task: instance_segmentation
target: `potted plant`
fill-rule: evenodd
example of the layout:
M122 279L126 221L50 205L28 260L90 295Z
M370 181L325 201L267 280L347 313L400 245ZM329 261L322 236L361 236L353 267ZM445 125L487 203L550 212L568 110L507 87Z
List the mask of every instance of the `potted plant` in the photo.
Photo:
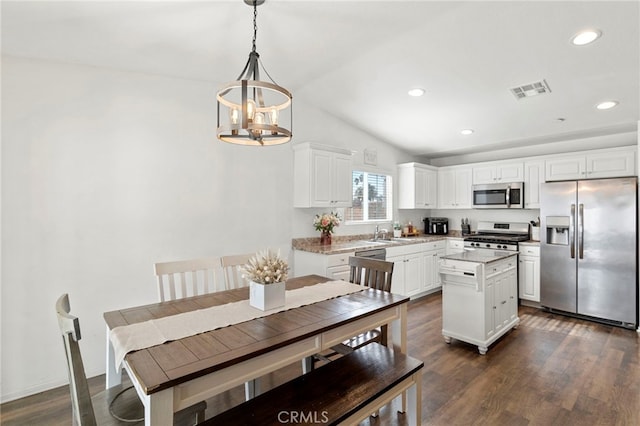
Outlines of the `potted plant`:
M289 267L286 260L282 259L279 251L275 253L269 250L256 253L243 268L246 275L250 282L250 305L262 310L268 310L284 306L285 304L285 284Z
M321 244L326 245L331 244L331 234L334 228L340 225L341 219L337 213L332 212L330 213L317 214L314 219L314 225L316 230L321 231Z

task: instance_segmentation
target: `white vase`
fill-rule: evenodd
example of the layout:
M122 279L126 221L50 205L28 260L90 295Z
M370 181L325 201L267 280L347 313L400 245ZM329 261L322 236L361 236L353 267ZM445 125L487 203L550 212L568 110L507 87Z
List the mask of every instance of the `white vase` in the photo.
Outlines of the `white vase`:
M285 305L285 282L269 284L263 284L250 281L250 305L264 311L274 309Z

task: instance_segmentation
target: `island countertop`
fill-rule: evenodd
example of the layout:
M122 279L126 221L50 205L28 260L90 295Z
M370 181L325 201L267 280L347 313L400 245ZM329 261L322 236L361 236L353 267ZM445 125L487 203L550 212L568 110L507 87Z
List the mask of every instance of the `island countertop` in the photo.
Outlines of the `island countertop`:
M463 252L443 256L442 259L465 261L477 263L489 263L505 259L512 256L516 256L518 252L491 250L466 250Z

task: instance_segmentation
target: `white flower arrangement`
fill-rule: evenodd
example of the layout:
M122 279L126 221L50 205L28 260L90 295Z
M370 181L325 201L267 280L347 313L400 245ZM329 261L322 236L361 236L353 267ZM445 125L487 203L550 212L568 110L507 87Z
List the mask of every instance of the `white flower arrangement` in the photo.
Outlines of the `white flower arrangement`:
M256 253L248 262L242 269L246 273L245 277L254 282L262 284L271 284L286 281L289 267L286 260L282 259L279 250L276 254L270 250L266 250Z

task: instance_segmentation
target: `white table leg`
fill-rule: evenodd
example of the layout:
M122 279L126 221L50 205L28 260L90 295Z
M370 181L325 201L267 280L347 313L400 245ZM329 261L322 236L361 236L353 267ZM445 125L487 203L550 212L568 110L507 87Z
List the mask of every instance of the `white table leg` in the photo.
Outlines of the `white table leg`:
M247 382L245 382L245 398L247 401L259 395L260 393L260 378L256 378L251 380Z
M391 338L394 349L398 350L402 353L407 354L407 303L400 305L400 318L392 322L391 326L388 328L391 332ZM407 406L407 392L402 392L402 412L406 412Z
M421 382L422 374L422 370L420 370L414 374L415 384L410 387L407 392L408 400L408 410L406 411L408 418L408 424L417 426L421 424L421 392L422 386Z
M164 390L154 393L146 397L143 402L145 406L145 426L173 426L173 388L169 388Z
M106 388L110 388L121 384L122 380L122 374L121 369L117 369L115 365L115 355L113 347L109 338L109 328L107 325L106 330L106 369L105 367L106 375Z

